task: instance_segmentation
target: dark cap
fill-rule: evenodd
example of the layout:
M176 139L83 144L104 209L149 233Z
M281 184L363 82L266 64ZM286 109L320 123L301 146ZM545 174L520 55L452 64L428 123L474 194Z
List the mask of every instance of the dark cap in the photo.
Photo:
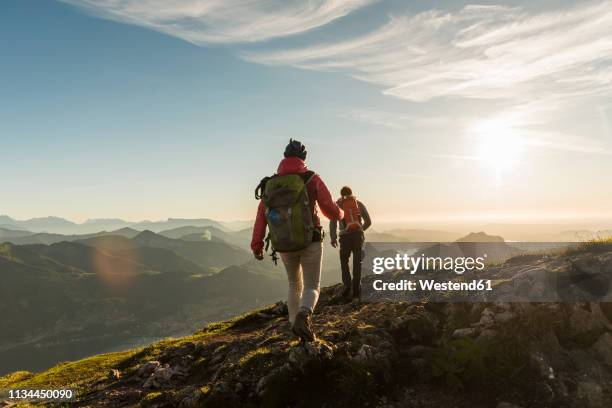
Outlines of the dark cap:
M289 143L286 147L284 153L284 158L291 157L297 157L303 160L306 160L307 152L305 146L301 142L296 140L290 139Z

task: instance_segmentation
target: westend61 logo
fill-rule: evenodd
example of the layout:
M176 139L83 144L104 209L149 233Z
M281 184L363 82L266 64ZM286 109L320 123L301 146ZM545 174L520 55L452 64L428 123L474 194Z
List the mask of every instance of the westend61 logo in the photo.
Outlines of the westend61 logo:
M419 256L404 254L397 254L393 257L377 257L373 259L373 273L382 275L385 271L402 270L410 271L410 274L414 274L419 270L429 270L452 271L459 275L461 275L467 271L482 271L485 267L486 253L481 257L454 257L426 256L422 254Z

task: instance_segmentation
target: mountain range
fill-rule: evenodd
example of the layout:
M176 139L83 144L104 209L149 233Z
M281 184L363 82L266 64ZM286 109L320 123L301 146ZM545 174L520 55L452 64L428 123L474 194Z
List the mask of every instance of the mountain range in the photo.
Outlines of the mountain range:
M11 237L16 237L18 232L28 231L32 233L43 233L69 235L94 234L103 231L113 231L129 228L139 231L150 230L174 238L180 238L189 234L200 234L205 227L212 227L220 236L224 232L241 232L244 236L248 236L253 224L252 220L226 222L205 218L188 219L184 218L170 218L159 221L140 221L134 222L116 218L101 218L89 219L82 223L76 223L66 219L54 216L34 218L25 220L18 220L7 215L0 215L0 241L4 236L2 230L13 230ZM451 231L435 229L425 229L405 228L400 225L385 224L384 230L369 229L367 235L369 242L451 242L463 236L467 230L481 229L513 241L536 242L574 242L611 236L612 232L608 225L600 225L599 229L592 225L568 224L525 224L509 223L507 224L486 224L478 226L466 226L460 231L456 228Z
M135 346L167 336L187 333L202 323L226 318L285 296L286 282L283 264L274 265L267 255L264 262L254 260L250 252L251 222L226 223L208 219L169 219L165 221L131 223L116 219L97 219L78 224L56 217L39 218L23 221L0 215L0 361L0 374L16 369L40 370L63 360L79 358L96 353ZM384 232L368 231L364 275L368 275L371 257L386 256L384 250L370 244L375 241L385 242L393 248L393 242L440 242L459 241L455 246L474 252L473 242L494 242L500 247L499 260L515 255L516 249L503 243L503 238L479 232L464 236L453 232L398 229ZM341 281L338 254L326 238L324 248L322 285L330 285Z
M63 218L53 216L45 217L33 218L25 220L18 220L6 215L0 215L0 228L18 230L24 230L34 232L42 232L60 234L82 234L95 233L101 231L111 231L128 227L139 231L150 230L155 232L187 226L198 227L212 226L224 230L237 230L246 228L252 225L252 221L245 221L223 222L205 218L190 219L176 218L171 218L161 221L149 221L149 220L134 222L127 221L120 219L89 219L82 223L76 223Z
M0 374L21 367L39 370L63 360L83 357L94 353L137 345L145 341L189 332L202 322L225 318L282 297L287 287L278 270L256 270L245 264L252 257L247 250L220 240L184 240L169 238L151 231L138 232L128 228L111 233L70 236L66 239L49 244L38 243L22 245L6 242L0 246ZM65 236L35 234L38 239L57 239Z

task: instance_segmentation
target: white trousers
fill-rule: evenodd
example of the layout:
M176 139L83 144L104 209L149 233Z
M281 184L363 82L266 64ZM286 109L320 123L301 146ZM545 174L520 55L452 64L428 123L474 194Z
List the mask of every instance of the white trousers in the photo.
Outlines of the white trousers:
M288 294L288 308L289 320L292 324L299 309L304 308L313 312L319 298L322 263L323 246L322 242L313 242L307 247L299 251L279 253L285 267L287 274L289 287Z

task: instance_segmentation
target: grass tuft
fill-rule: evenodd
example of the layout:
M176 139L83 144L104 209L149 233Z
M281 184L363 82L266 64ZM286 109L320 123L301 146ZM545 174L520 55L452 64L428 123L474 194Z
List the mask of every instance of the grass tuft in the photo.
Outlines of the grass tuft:
M597 238L583 242L579 243L574 247L568 249L566 254L572 254L586 252L603 252L612 250L612 236L608 237L603 237Z
M64 388L71 389L78 393L80 391L86 390L88 385L105 378L111 368L116 367L119 363L132 356L137 351L132 350L130 351L104 354L73 362L64 362L46 371L36 374L21 372L12 373L4 377L0 378L0 388L40 389L57 388Z

